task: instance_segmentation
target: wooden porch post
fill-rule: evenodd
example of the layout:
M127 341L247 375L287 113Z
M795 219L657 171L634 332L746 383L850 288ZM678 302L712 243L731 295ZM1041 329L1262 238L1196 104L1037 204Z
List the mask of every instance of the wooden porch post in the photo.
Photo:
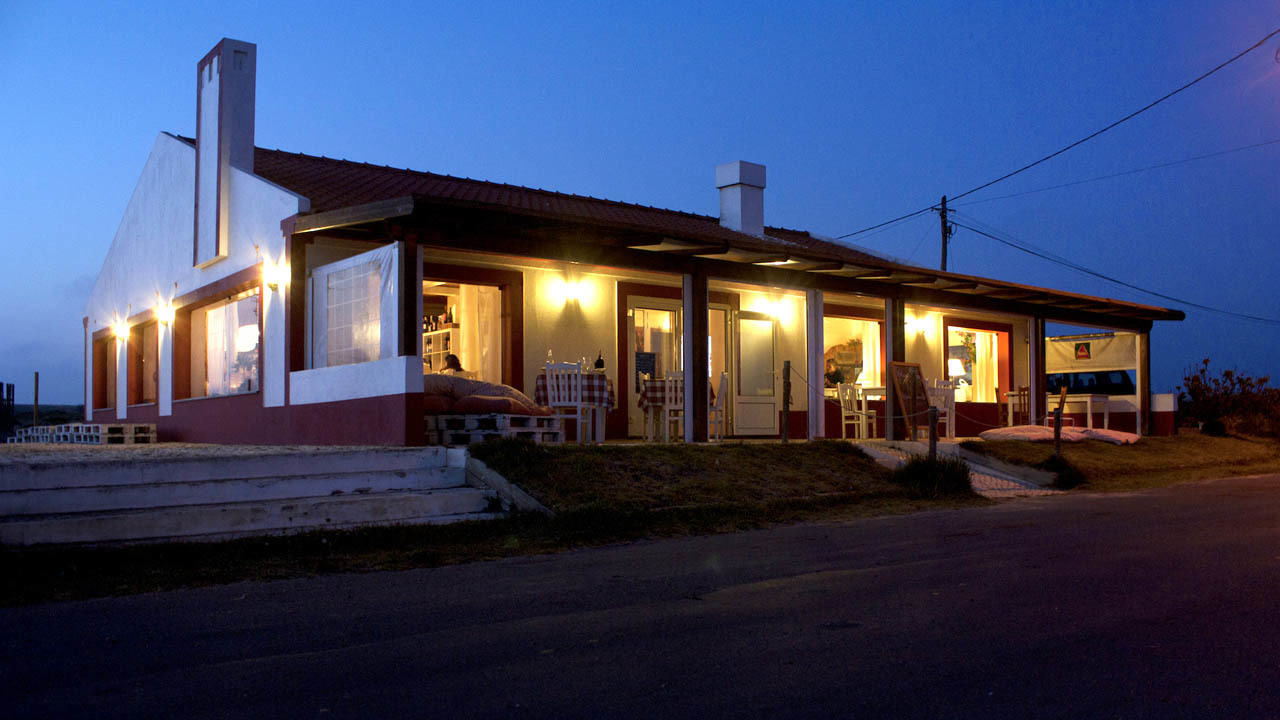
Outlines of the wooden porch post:
M811 440L824 437L825 400L823 379L825 370L824 357L825 346L823 322L823 293L819 290L813 289L806 292L807 375L808 381L808 438Z
M893 416L897 413L896 396L892 380L889 374L889 363L898 362L905 362L905 302L898 298L885 298L884 320L886 365L885 370L885 437L889 440L895 440Z
M709 361L708 334L709 330L708 307L709 303L708 278L700 268L693 273L683 275L682 307L684 322L684 376L686 389L684 415L687 420L684 424L684 438L686 442L704 442L708 441L709 383L707 372Z
M1136 334L1136 381L1138 400L1137 409L1138 415L1135 429L1138 434L1144 436L1150 434L1150 363L1149 332L1141 332Z
M1047 376L1045 370L1045 320L1041 317L1033 317L1030 322L1028 357L1029 375L1028 417L1031 424L1041 424L1045 411L1047 392Z

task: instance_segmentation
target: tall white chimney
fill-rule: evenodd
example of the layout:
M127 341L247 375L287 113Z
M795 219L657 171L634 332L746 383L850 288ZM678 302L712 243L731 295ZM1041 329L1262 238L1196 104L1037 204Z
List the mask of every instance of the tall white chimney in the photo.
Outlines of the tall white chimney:
M735 161L717 166L715 170L716 185L720 192L720 225L740 232L763 237L764 224L763 195L766 173L764 165L741 161Z
M194 266L205 266L228 255L227 231L229 223L230 169L234 167L249 172L253 170L256 62L256 44L223 38L198 64L197 106Z

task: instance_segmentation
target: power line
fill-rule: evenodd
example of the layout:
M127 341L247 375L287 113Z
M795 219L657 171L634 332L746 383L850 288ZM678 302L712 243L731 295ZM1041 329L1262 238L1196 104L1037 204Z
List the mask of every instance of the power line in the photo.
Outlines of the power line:
M1280 33L1280 28L1277 28L1246 49L1189 82L1141 108L1095 132L1016 170L950 198L954 201L974 193L1017 175L1088 141L1129 120L1189 88L1212 75L1263 45L1269 39ZM902 216L858 230L838 236L834 239L839 240L855 236L890 225L909 218L934 210L936 206L930 206Z
M953 197L954 201L1021 173L1086 142L1106 132L1191 87L1260 47L1269 39L1280 33L1280 28L1277 28L1246 49L1191 81L1152 102L1093 133L1016 170Z
M838 236L834 239L838 240L844 239L858 235L890 225L916 216L933 210L933 205L902 216L868 227L853 232Z
M1169 167L1251 149L1280 144L1280 139L1268 141L1158 164L1136 169L1046 187L1010 194L960 203L961 206L967 206L1016 197L1095 182Z
M1077 271L1127 288L1168 301L1221 315L1276 325L1280 325L1280 320L1224 310L1150 290L1091 269L1036 247L1009 234L992 228L992 233L955 220L953 224L1023 252ZM965 218L972 221L977 220L966 215ZM1000 238L996 233L1007 236ZM979 221L973 224L986 224Z

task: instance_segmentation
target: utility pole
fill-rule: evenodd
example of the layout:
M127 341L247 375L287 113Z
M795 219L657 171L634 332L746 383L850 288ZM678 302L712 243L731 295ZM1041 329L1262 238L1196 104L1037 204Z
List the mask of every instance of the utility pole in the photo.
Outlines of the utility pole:
M947 271L948 241L951 233L951 229L948 220L947 198L944 194L941 199L940 212L941 234L941 261L940 270Z

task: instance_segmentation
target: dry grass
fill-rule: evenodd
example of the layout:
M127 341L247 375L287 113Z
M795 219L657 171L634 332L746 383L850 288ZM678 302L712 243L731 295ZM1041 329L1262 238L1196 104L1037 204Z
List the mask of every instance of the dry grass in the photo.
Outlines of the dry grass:
M664 508L730 504L749 506L839 494L843 495L901 497L902 490L888 482L890 473L848 442L797 442L787 444L731 443L714 446L666 445L609 445L589 447L564 446L554 447L517 443L490 443L475 449L473 454L557 512L570 512L592 507L656 510Z
M622 446L545 448L524 443L494 443L477 448L476 454L557 512L554 518L523 513L507 519L440 526L404 526L309 533L286 537L255 538L219 543L181 543L110 548L0 549L0 605L27 604L256 580L308 577L328 573L410 569L550 552L648 537L723 532L797 522L830 522L868 516L987 504L982 498L921 499L887 480L891 474L850 444L837 442L726 445L720 446Z
M1181 482L1219 477L1280 472L1280 443L1269 439L1238 437L1213 437L1184 429L1180 435L1169 437L1148 437L1131 446L1118 446L1093 440L1080 443L1062 443L1062 456L1085 477L1084 489L1094 491L1131 490L1165 486ZM1039 466L1052 456L1052 444L1014 441L973 443L974 448L1010 463Z

